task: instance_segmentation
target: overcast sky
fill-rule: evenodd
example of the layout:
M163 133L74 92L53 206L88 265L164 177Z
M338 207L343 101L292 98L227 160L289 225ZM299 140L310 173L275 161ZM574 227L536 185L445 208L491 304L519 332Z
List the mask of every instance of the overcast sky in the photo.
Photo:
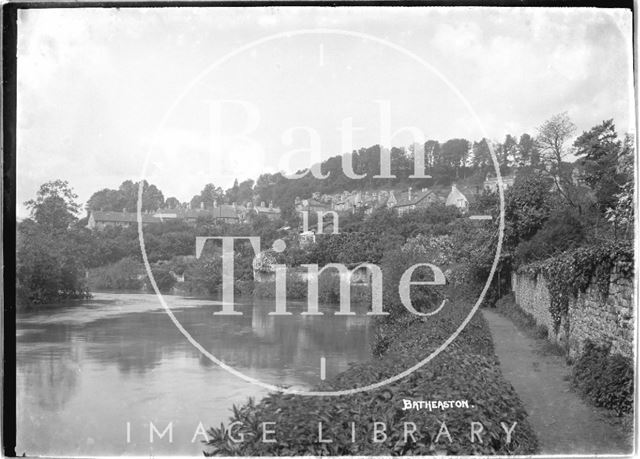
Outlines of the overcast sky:
M346 118L353 121L352 143L355 148L380 143L384 137L383 110L389 109L390 132L412 125L428 139L446 140L457 136L477 141L485 133L494 140L527 132L534 135L536 126L555 114L566 110L580 132L612 117L620 133L634 131L630 12L598 9L414 8L221 8L79 9L21 10L18 27L18 159L17 194L19 219L28 216L21 202L32 198L41 183L58 178L68 180L84 203L98 189L115 188L126 179L139 180L148 157L145 177L169 195L186 202L208 182L228 188L235 179L257 178L260 173L303 167L316 159L305 151L312 143L324 158L345 152L349 143L339 129ZM391 139L393 145L407 145L413 138L406 129Z

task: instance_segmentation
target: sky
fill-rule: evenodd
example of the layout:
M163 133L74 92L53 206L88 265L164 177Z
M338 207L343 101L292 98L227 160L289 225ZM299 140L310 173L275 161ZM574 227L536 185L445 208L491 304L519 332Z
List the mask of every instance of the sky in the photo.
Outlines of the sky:
M18 19L17 200L18 219L29 216L22 202L33 198L41 183L57 179L68 180L83 203L100 188L117 188L122 181L146 179L169 195L187 202L209 182L227 188L234 183L267 172L293 172L319 160L376 144L403 146L422 139L446 140L452 138L503 140L505 135L536 134L536 127L555 114L566 111L580 133L607 119L614 119L619 133L635 132L632 68L632 16L625 10L555 8L308 8L296 7L242 8L182 8L85 8L21 10Z

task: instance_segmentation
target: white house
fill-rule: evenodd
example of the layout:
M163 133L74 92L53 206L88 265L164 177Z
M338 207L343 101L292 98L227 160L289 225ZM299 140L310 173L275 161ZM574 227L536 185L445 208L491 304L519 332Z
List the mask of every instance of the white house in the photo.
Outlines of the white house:
M446 200L446 206L455 206L463 212L467 211L469 206L469 202L465 195L457 188L455 184L452 184L452 188Z

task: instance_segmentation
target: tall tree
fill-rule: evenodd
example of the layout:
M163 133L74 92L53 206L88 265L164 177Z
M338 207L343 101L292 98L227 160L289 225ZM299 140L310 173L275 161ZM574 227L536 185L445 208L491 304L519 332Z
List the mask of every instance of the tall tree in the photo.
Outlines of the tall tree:
M192 208L195 208L203 206L206 208L212 208L216 205L222 202L224 197L224 193L221 187L216 186L212 183L208 183L201 191L199 195L196 195L192 198L190 203Z
M459 179L459 172L460 168L465 166L470 153L470 142L465 139L450 139L442 145L442 155L447 166L451 167L455 172L455 177Z
M570 152L565 146L566 142L575 134L576 127L569 117L567 111L553 116L538 127L538 134L536 141L541 154L541 158L544 163L551 168L558 167Z
M107 189L100 190L92 195L87 203L87 210L120 211L125 210L129 212L135 212L137 208L139 188L140 182L134 182L131 180L127 180L121 183L117 190ZM164 198L163 194L155 185L150 184L145 180L143 181L142 208L143 211L155 211L164 206Z
M517 140L511 135L507 134L504 141L503 146L503 152L504 162L500 166L507 167L512 167L517 166L520 160Z
M164 204L165 207L170 209L174 209L180 207L180 201L175 197L170 197L168 198L167 198Z
M575 155L579 157L578 163L583 167L583 179L596 193L596 197L601 210L615 206L616 194L620 192L621 186L629 179L624 172L619 171L618 165L623 154L623 145L616 132L613 119L605 121L580 135L574 143Z
M529 134L525 133L521 135L518 145L520 162L518 165L521 166L532 166L537 167L540 160L540 156L539 152L538 147L534 139L529 135Z
M76 201L77 197L67 181L59 180L54 180L41 185L36 195L36 199L27 201L24 203L30 210L32 218L39 224L51 229L60 230L67 229L73 222L77 221L77 217L80 207Z
M441 147L439 142L435 140L429 140L424 144L425 156L425 165L430 168L441 164Z
M231 203L238 202L239 188L239 186L237 178L234 181L234 182L232 187L225 191L225 200L229 203Z
M472 152L472 167L477 168L483 169L487 168L493 164L491 157L491 153L488 141L485 137L481 140L473 143Z
M538 127L538 135L536 138L536 143L540 152L541 165L543 166L543 171L553 179L557 191L564 199L568 204L575 208L580 208L573 197L576 195L575 188L572 178L572 168L564 161L571 151L565 146L568 141L574 134L576 127L570 119L566 111L554 116Z

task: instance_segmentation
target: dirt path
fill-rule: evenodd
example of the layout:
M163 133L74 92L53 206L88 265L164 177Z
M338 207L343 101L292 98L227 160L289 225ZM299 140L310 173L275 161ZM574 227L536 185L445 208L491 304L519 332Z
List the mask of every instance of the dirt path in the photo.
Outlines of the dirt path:
M571 391L568 377L570 370L562 357L541 352L546 341L530 338L518 329L510 319L492 310L483 309L482 312L488 323L492 333L495 345L495 352L499 359L505 379L512 384L522 400L529 415L529 419L538 436L542 454L622 454L631 452L625 435L607 420L602 410L591 407L581 400L575 392Z

